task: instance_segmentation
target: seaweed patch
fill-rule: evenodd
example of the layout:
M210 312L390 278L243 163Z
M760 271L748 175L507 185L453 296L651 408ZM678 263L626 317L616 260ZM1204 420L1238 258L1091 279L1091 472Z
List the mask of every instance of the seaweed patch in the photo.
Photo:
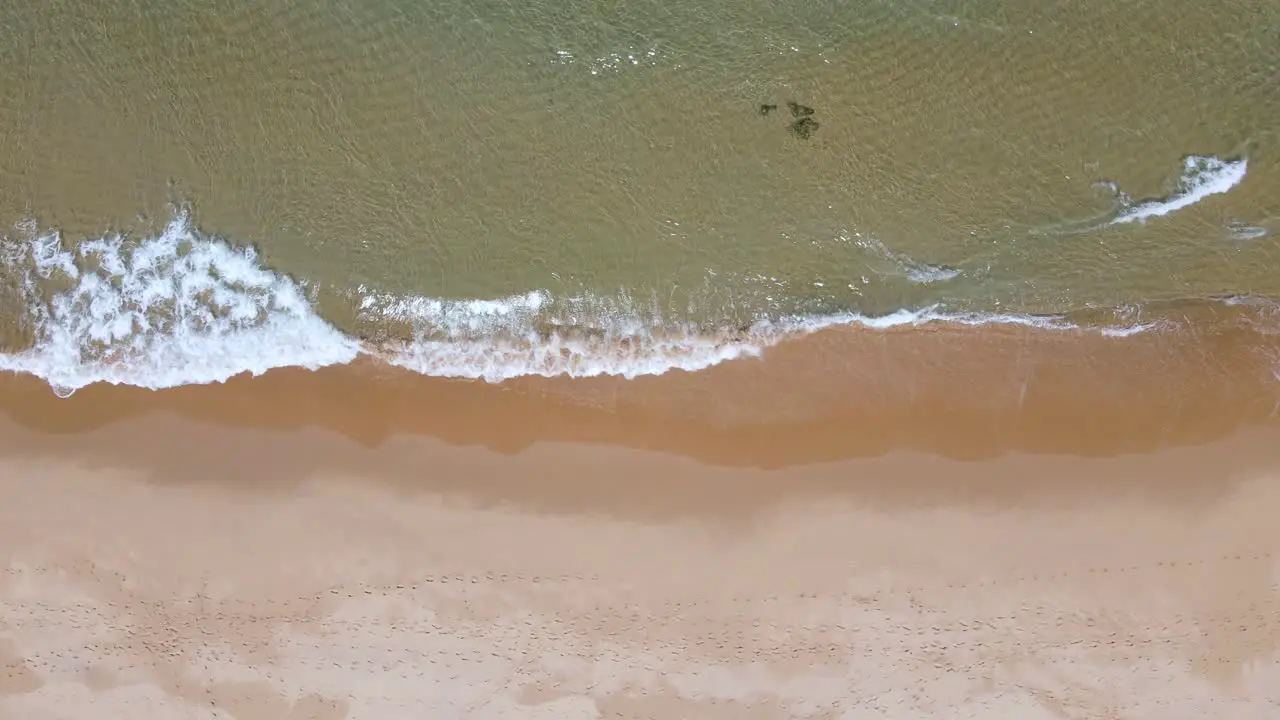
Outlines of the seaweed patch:
M788 101L786 105L795 120L788 125L788 130L792 136L802 140L808 140L822 125L812 117L815 113L815 109L794 101ZM778 104L762 103L758 107L759 115L767 117L779 108Z
M792 101L787 103L793 117L806 117L814 114L814 109L810 107Z
M820 126L818 122L809 117L803 117L790 124L789 129L793 136L805 140L809 139L812 135Z

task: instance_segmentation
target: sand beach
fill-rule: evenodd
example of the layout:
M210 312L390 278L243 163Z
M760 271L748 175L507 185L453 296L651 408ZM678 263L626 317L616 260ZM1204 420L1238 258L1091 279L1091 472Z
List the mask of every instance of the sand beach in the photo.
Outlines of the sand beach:
M557 379L498 385L426 378L366 364L313 372L289 370L158 392L97 384L63 400L29 377L4 377L0 442L0 718L232 718L236 720L434 718L1269 718L1280 708L1280 525L1280 434L1261 382L1230 344L1075 342L1093 361L1072 360L1054 334L970 332L970 345L918 330L898 335L835 333L704 373L641 381ZM867 343L896 371L914 375L913 397L893 397L888 375L855 384L851 372L799 373L829 349ZM936 377L908 364L932 345L974 359L985 347L987 374L950 363ZM1233 368L1196 394L1194 358ZM737 383L760 383L756 394L727 393ZM1018 347L1027 376L1015 378Z

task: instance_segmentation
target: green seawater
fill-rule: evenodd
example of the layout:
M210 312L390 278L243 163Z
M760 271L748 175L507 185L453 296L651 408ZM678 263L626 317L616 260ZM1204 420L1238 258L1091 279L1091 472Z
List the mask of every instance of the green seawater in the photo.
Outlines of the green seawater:
M907 1L543 0L314 0L48 0L0 8L0 220L59 230L69 244L117 230L142 239L185 210L204 232L258 248L266 265L320 289L320 308L342 327L355 321L347 299L357 288L399 296L501 298L537 290L706 325L745 323L763 313L889 312L935 304L964 311L1050 313L1228 294L1280 296L1280 4L1270 0L1054 3L1019 0ZM1228 190L1143 222L1106 224L1143 200L1174 198L1189 156L1248 162L1244 178Z

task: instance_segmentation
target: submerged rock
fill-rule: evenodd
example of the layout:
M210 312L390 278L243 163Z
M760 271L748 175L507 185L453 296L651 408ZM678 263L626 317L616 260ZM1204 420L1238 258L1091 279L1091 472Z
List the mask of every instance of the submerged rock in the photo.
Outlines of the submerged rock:
M810 138L812 135L820 126L818 122L809 117L804 117L792 123L789 127L790 132L797 138L806 140Z
M806 117L814 114L814 109L810 107L799 104L793 101L787 103L794 118L795 117Z
M787 101L787 105L793 117L798 118L789 125L789 132L794 136L800 139L808 140L821 125L811 117L816 111L811 107L802 105L794 101ZM758 111L761 116L767 116L779 108L777 104L761 103Z

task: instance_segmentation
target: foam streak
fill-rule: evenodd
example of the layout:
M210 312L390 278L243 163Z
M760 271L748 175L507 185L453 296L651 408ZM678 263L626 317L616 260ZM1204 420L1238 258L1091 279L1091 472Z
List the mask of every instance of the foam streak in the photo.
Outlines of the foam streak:
M363 355L426 375L499 381L524 375L581 377L658 375L674 370L699 371L733 359L758 357L770 346L831 327L855 325L876 329L943 323L970 325L1010 324L1052 330L1090 330L1119 336L1150 329L1145 325L1080 328L1064 318L1006 314L952 313L936 306L876 316L847 313L812 316L762 317L749 326L710 330L663 318L656 308L642 306L627 296L557 298L542 290L493 300L458 300L394 295L361 288L356 303L363 319L376 323L390 321L409 328L407 339L373 344L345 335L322 318L307 298L303 284L264 267L253 250L198 233L185 216L176 217L159 236L135 240L113 235L68 248L56 233L40 234L34 230L7 261L9 273L21 279L35 340L27 349L0 355L0 369L40 376L62 396L93 383L125 384L154 389L221 382L241 373L260 374L277 367L317 368L350 362Z
M1147 201L1122 211L1110 224L1121 224L1146 221L1151 218L1163 216L1192 205L1210 196L1228 192L1243 180L1247 171L1247 158L1229 161L1213 157L1189 156L1184 161L1184 169L1176 191L1166 199Z

